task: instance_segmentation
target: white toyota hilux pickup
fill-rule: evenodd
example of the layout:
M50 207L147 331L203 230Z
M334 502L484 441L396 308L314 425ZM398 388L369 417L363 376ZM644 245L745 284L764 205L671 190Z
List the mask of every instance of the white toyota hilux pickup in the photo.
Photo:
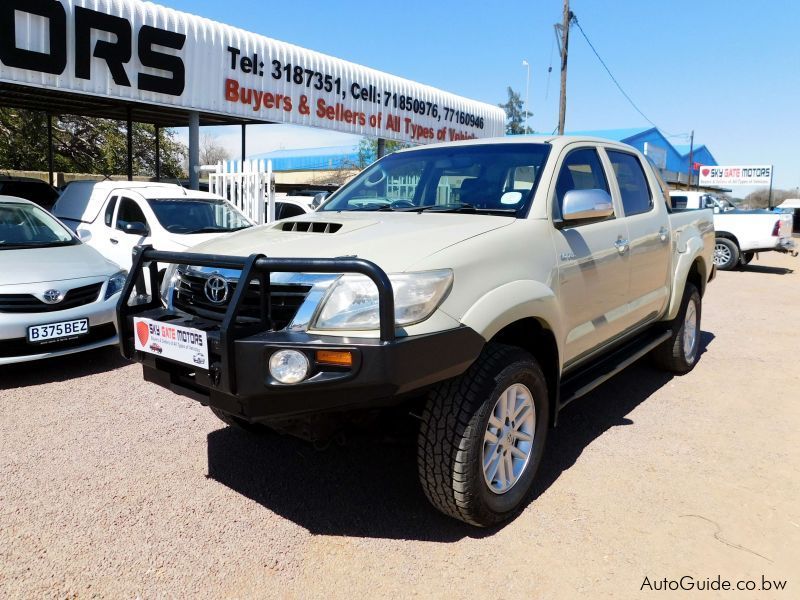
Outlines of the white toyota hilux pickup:
M143 363L145 379L206 404L227 424L248 429L260 425L314 440L332 431L335 426L388 407L406 406L419 417L418 462L420 480L429 500L446 515L484 527L508 519L524 505L541 460L548 434L560 410L647 353L669 372L686 373L694 367L701 350L701 299L714 273L712 211L701 210L670 214L662 183L639 152L629 146L598 139L570 137L511 137L430 146L397 152L378 161L328 199L317 212L232 234L178 254L139 248L118 309L123 355ZM128 302L139 276L157 280L156 263L169 263L161 295L140 304Z

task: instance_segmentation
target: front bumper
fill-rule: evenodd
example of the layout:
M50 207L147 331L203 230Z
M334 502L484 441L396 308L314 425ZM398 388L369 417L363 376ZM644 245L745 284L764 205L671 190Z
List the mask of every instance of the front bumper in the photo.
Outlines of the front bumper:
M461 327L427 335L398 337L395 326L394 295L389 277L375 263L353 258L327 259L274 259L256 255L245 258L211 255L158 252L146 247L136 249L132 267L117 308L122 355L144 364L144 379L251 422L266 422L309 413L393 404L402 396L463 373L479 355L485 343L484 339L472 329ZM328 273L360 273L375 282L379 294L380 339L314 335L300 331L274 330L269 275L276 272ZM129 305L129 301L139 278L149 273L152 290L158 289L156 266L158 262L240 270L239 281L259 281L261 318L255 323L238 321L249 286L237 285L230 299L223 319L219 321L164 308L157 294L141 305ZM135 350L133 320L138 317L201 330L208 336L208 370ZM293 348L306 354L313 369L304 382L292 385L280 384L269 375L268 362L274 352ZM320 350L349 351L354 359L349 367L328 366L317 363L316 354Z
M235 341L231 372L222 372L225 349L221 342L219 324L183 314L156 308L136 316L207 331L211 368L204 370L136 350L131 357L143 365L144 379L167 389L251 422L267 422L312 413L391 405L397 403L403 396L462 373L475 361L485 343L482 337L470 328L462 327L434 334L401 338L388 342L376 339L317 336L299 332L263 332ZM304 382L293 385L280 384L269 375L268 364L272 353L285 349L296 349L306 354L312 366L311 374ZM351 351L354 365L349 368L315 364L315 357L318 350ZM133 335L122 340L124 347L133 348Z
M27 313L0 313L0 365L6 365L39 360L86 351L119 343L115 324L117 296L104 300L105 288L104 284L96 301L70 309L47 312ZM89 323L89 334L77 338L41 344L31 344L27 342L28 327L76 320L87 319Z

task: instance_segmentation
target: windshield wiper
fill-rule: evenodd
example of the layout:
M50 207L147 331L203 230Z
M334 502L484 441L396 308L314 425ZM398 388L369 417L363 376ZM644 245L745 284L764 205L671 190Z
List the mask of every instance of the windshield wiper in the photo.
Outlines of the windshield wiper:
M35 243L13 244L6 244L0 241L0 250L13 249L30 249L51 248L71 245L73 242L57 242Z
M501 214L517 214L517 209L483 208L478 208L470 204L460 204L458 205L435 205L410 209L407 211L428 212L455 213L478 213Z
M214 226L212 227L207 227L185 232L185 235L200 234L207 233L230 232L238 231L246 227L235 228L231 228L219 226Z
M358 208L354 208L346 209L345 213L346 212L395 212L397 209L392 208L389 204L375 205L377 204L369 204Z

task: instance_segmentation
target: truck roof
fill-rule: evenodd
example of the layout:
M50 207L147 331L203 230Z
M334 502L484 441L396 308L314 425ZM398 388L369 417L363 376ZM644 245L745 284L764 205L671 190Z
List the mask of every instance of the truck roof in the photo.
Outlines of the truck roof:
M57 217L75 221L94 222L106 200L112 192L131 191L147 199L162 199L195 200L200 199L205 200L220 199L211 193L188 190L173 183L113 181L76 181L67 186L54 207L53 212Z
M577 142L600 143L621 146L627 145L614 140L597 137L577 135L573 136L567 135L562 136L554 135L512 135L503 137L472 139L431 144L400 150L397 152L413 152L428 148L450 147L457 146L471 146L505 144L548 144L558 148Z

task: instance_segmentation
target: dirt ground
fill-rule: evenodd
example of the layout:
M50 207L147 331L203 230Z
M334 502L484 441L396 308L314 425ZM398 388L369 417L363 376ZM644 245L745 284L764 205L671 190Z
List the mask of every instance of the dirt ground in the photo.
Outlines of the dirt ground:
M417 484L413 442L403 436L318 452L306 444L281 437L255 437L223 427L207 409L142 381L139 367L126 364L113 349L50 362L0 369L0 598L78 597L395 597L616 598L646 597L664 579L752 581L788 580L785 592L740 592L732 597L800 598L800 351L800 259L766 254L744 271L720 273L704 300L702 359L690 375L672 378L641 362L566 410L551 438L532 501L520 516L502 528L480 532L438 515L427 503Z

